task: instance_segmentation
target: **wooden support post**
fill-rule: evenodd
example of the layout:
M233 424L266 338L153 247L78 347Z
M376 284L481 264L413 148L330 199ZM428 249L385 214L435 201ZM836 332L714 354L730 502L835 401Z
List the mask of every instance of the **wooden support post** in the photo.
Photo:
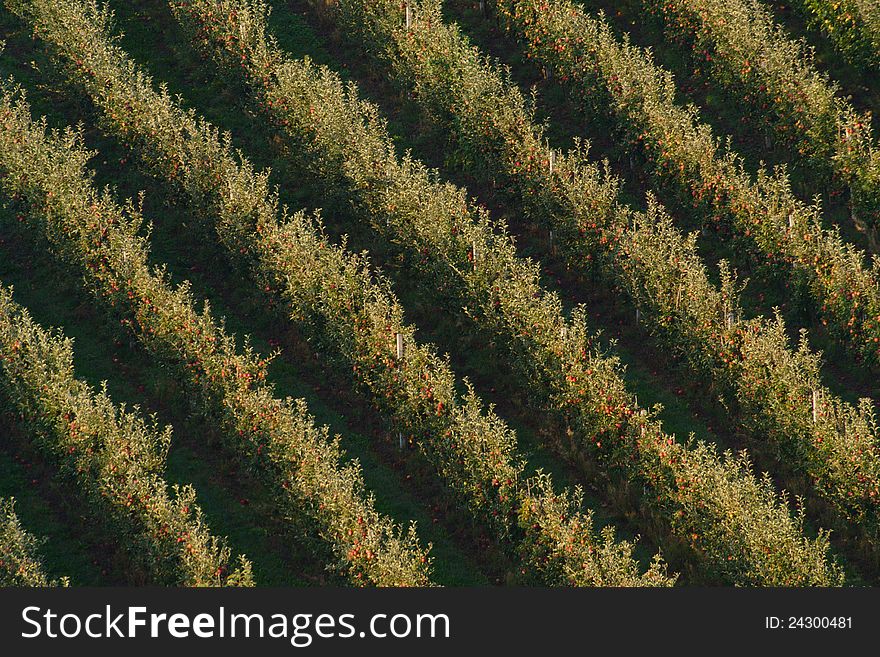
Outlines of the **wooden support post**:
M404 356L404 344L403 337L402 333L397 332L396 334L396 355L398 360L402 360Z
M813 424L817 423L818 419L818 391L814 389L812 392L812 412Z
M405 22L407 30L411 29L412 25L412 10L409 4L405 4Z

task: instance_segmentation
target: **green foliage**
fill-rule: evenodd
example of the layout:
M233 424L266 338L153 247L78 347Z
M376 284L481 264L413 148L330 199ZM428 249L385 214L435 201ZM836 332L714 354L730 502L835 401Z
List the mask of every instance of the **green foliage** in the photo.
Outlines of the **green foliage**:
M272 117L290 140L292 153L304 153L311 168L347 198L376 231L403 248L420 279L452 303L465 305L469 315L500 339L538 407L551 408L556 417L574 427L581 452L638 480L655 479L654 452L641 444L657 440L671 457L659 468L673 468L683 449L662 433L656 422L640 416L624 386L616 361L598 353L586 331L583 313L565 321L559 299L541 289L535 265L516 258L514 247L503 227L494 225L485 214L469 206L464 192L433 180L434 174L408 158L394 159L391 141L375 107L359 100L354 89L345 87L335 75L302 62L288 61L271 42L267 48L237 38L253 29L239 30L235 16L247 16L246 25L254 26L265 5L248 2L223 3L207 2L172 3L194 35L225 65L242 68L268 116ZM495 117L511 108L486 92L494 83L481 72L479 59L463 68L460 42L451 42L434 4L413 6L413 25L407 31L400 8L392 3L339 2L336 7L343 26L354 27L371 51L386 54L397 73L428 89L436 79L435 93L461 104L488 97ZM726 501L725 509L751 526L756 516L769 514L775 519L772 533L762 534L768 542L781 541L774 575L798 583L839 581L833 567L817 577L816 554L821 562L828 543L824 536L815 544L805 540L784 505L770 505L757 489L743 486L736 491L753 497ZM759 582L770 573L755 568L751 574L726 567L731 548L716 540L706 569L729 580ZM687 519L699 525L715 526L716 518L695 503ZM713 480L724 480L728 472L740 472L731 460L717 458ZM472 114L455 117L473 130L487 130L486 122L476 127ZM803 554L805 569L792 565L788 554ZM731 531L727 538L744 544L749 541ZM473 92L464 100L457 94L459 86ZM778 527L790 521L790 531L780 534ZM673 500L667 493L659 507Z
M646 575L639 575L629 542L615 543L616 566L601 567L596 561L599 544L607 539L594 534L590 517L568 505L563 530L576 538L571 547L555 556L570 577L541 580L545 558L521 546L554 542L542 523L516 524L530 480L524 481L512 431L470 392L461 400L454 393L454 378L447 362L414 340L413 328L402 323L403 311L384 279L373 282L366 261L331 246L312 224L299 215L278 226L265 226L265 236L243 248L254 255L254 267L270 289L279 290L290 318L305 323L316 341L324 344L403 434L420 446L446 483L503 539L519 547L524 577L550 584L593 585L670 585L657 560ZM375 108L359 100L353 88L346 89L336 76L307 62L289 61L265 32L265 5L245 2L227 6L212 2L172 3L173 9L205 45L220 46L220 62L243 67L265 107L281 107L278 124L289 129L309 124L316 127L301 144L316 156L312 164L327 180L337 182L355 204L382 212L389 222L407 228L414 198L436 196L438 202L425 210L420 230L431 230L440 239L451 216L460 220L463 237L451 241L465 262L473 262L473 246L476 242L479 261L496 256L522 270L513 260L512 244L498 254L485 223L470 226L471 215L462 190L436 183L422 165L407 158L398 161ZM443 266L434 281L440 286L450 285ZM397 358L396 337L402 335L404 358ZM481 268L470 267L476 282L486 279ZM530 284L522 294L532 294L535 276L529 264ZM421 262L430 268L429 250L420 254ZM546 500L547 509L558 503L555 496ZM480 242L464 241L469 236Z
M0 587L44 587L69 586L69 579L49 580L38 554L41 541L24 529L14 510L15 499L11 498L0 498Z
M853 217L860 226L868 226L875 234L880 220L880 157L870 125L870 116L858 112L841 95L840 89L817 70L813 62L813 53L803 43L790 39L759 0L644 0L644 7L663 18L669 38L691 50L694 68L741 100L749 117L768 137L772 134L782 143L799 153L810 164L812 176L838 189L849 189Z
M536 273L511 276L513 249L507 237L493 239L497 245L479 265L480 274L489 278L482 290L469 285L461 301L469 306L489 289L496 304L478 304L475 315L507 344L536 400L547 400L573 431L575 444L589 459L598 459L610 471L647 485L646 501L662 510L661 515L680 518L672 530L706 557L703 567L714 576L733 581L765 582L788 575L789 548L781 548L776 568L763 570L768 545L797 539L798 530L779 532L790 520L784 504L775 503L738 462L699 445L694 448L700 459L665 435L655 421L641 415L612 359L582 350L590 342L583 329L582 310L577 311L567 327L557 298L540 290ZM593 245L593 252L573 252L575 259L601 257L618 268L642 246L625 253L630 217L613 205L617 189L597 167L585 165L586 149L560 159L544 145L541 130L534 125L528 106L502 70L484 57L454 28L443 24L438 3L414 3L408 29L394 4L340 0L335 4L338 21L363 42L367 50L388 66L397 82L413 93L424 109L448 132L463 161L493 177L533 219L549 223L563 246L581 241ZM821 539L815 550L803 543L800 583L835 581L835 568L823 572L824 546ZM641 274L651 272L666 254L649 253ZM714 532L718 515L731 518L721 533ZM420 245L426 240L410 234L398 242ZM644 235L653 223L649 217L634 234ZM688 469L689 457L706 471L702 474ZM570 214L590 220L590 225L573 223ZM643 280L628 289L633 296L643 289ZM717 493L716 486L729 486L727 498ZM670 474L676 482L673 488L662 485ZM775 518L761 527L754 517ZM704 336L691 334L690 339L701 344ZM521 317L530 324L524 327L514 322ZM447 262L455 256L441 251ZM615 283L625 279L617 271ZM698 484L686 486L691 477ZM493 232L503 235L503 226Z
M549 67L590 111L611 116L629 146L643 155L657 184L678 197L683 207L692 208L708 226L729 225L734 230L734 247L791 277L793 285L806 291L827 327L871 366L880 364L880 259L867 268L864 253L843 242L837 229L823 230L818 204L806 205L794 197L783 169L771 174L761 170L755 181L744 171L741 161L714 138L709 127L698 122L695 108L677 106L674 101L675 87L671 74L655 65L649 53L617 39L606 20L590 18L571 0L499 0L496 4L502 23L525 42L528 55Z
M446 360L415 341L413 327L403 324L403 311L385 279L374 277L365 257L353 255L327 242L318 220L280 210L265 174L255 172L247 161L233 153L226 138L192 113L183 112L164 90L154 91L151 83L109 38L109 17L97 14L97 5L68 2L69 13L58 12L58 3L34 3L37 32L54 45L71 75L102 111L104 127L127 142L154 174L170 181L191 203L206 230L213 233L239 266L253 275L270 309L280 306L370 398L400 432L419 445L448 488L494 531L501 544L515 544L541 528L517 529L515 521L523 468L515 453L515 435L490 409L487 413L473 391L460 400L455 392L453 375ZM621 561L612 574L592 569L592 536L588 519L574 513L569 532L585 528L578 551L564 555L574 575L561 583L605 585L671 584L656 565L646 577L639 576L628 542L618 544ZM405 357L396 358L396 336L402 335ZM364 549L356 545L351 552L358 557Z
M871 0L793 0L792 4L804 15L810 27L821 31L831 40L837 50L852 64L866 71L877 71L880 67L880 8Z
M91 155L80 147L76 132L47 132L45 122L33 123L26 102L11 90L4 90L1 107L3 124L0 139L0 169L4 191L31 210L27 216L34 228L43 230L54 252L82 273L87 285L106 306L111 317L133 332L149 352L175 368L187 388L195 408L217 424L227 445L271 487L277 491L279 507L286 517L307 533L320 535L332 549L337 561L331 565L357 584L388 585L427 585L429 561L412 528L405 532L375 510L372 498L366 493L357 461L341 466L338 440L331 440L326 430L315 426L302 401L278 400L266 380L266 359L258 357L249 346L238 351L234 339L212 317L209 308L198 314L187 285L171 288L163 271L151 271L147 264L147 238L137 233L143 220L132 202L122 209L107 190L97 193L84 166ZM52 4L56 9L71 11L71 5Z
M52 335L34 323L27 312L15 304L9 291L0 287L0 389L40 449L55 462L63 475L82 493L84 506L91 510L93 518L117 542L126 557L132 582L149 581L157 584L195 586L224 585L253 585L249 563L242 558L234 571L229 568L230 553L224 542L212 536L202 517L191 486L175 489L169 497L164 476L165 459L171 438L171 427L162 430L146 422L136 413L115 406L104 390L97 393L74 378L71 342Z
M619 363L596 348L581 307L568 319L557 296L542 289L536 264L517 258L507 230L416 160L398 156L379 112L329 70L287 57L266 30L267 3L257 0L172 0L172 11L232 78L247 80L260 107L286 137L291 155L405 255L408 269L443 302L463 311L503 349L536 407L570 430L556 445L598 465L612 481L624 478L640 489L646 510L664 518L675 540L689 545L707 579L747 585L840 584L842 573L827 559L828 535L804 539L802 509L792 516L787 498L754 473L746 455L721 454L702 443L678 444L627 392ZM93 0L7 0L33 24L102 113L102 124L187 199L205 229L258 284L269 310L281 309L361 389L400 432L421 449L451 492L521 560L520 581L554 585L671 585L659 558L640 576L629 543L615 541L612 529L596 532L578 491L557 494L546 475L524 480L513 432L471 391L459 397L448 361L418 341L385 277L375 275L365 255L354 255L326 239L320 219L281 209L266 173L256 171L217 130L191 112L184 112L112 43L110 13ZM718 394L740 427L772 449L780 461L808 477L818 495L873 541L878 535L877 498L880 475L876 422L870 402L847 405L821 386L818 357L805 344L791 348L781 318L742 321L737 300L740 285L722 262L721 287L712 285L691 238L682 236L653 198L642 214L617 203L618 182L590 160L586 143L565 155L550 151L522 96L501 69L442 21L439 1L409 2L409 26L400 2L335 0L319 3L374 56L450 136L457 161L494 181L533 220L553 230L554 244L573 267L588 266L623 291L649 329ZM337 468L338 446L313 425L302 405L273 399L263 361L246 348L244 357L208 312L198 316L186 289L171 290L162 273L148 272L138 210L82 188L86 158L69 132L66 161L50 158L49 168L79 172L18 181L8 189L45 221L50 243L70 261L89 265L85 280L150 350L183 372L199 408L222 427L230 447L284 495L285 514L332 544L338 568L358 584L426 583L426 561L411 530L406 537L365 503L357 467ZM611 113L632 145L644 152L658 181L711 222L728 222L740 233L739 246L788 273L812 294L826 321L873 365L880 361L880 288L863 255L820 226L818 208L794 200L783 171L751 178L689 110L673 105L673 80L642 51L617 41L605 22L589 19L573 2L497 0L501 22L526 39L529 55L541 61L597 110ZM863 120L836 99L797 44L783 40L756 3L679 0L654 4L719 81L750 95L768 126L816 162L819 175L848 181L860 220L873 213L873 142ZM86 220L76 195L90 200L98 213ZM398 334L404 356L395 355Z

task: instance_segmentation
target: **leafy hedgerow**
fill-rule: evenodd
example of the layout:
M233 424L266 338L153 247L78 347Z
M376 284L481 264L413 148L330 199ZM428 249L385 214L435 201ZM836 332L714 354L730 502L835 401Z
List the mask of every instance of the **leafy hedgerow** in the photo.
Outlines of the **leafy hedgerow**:
M723 264L720 289L712 284L693 241L677 232L660 206L651 200L647 213L635 213L616 202L619 183L589 161L587 143L566 155L552 153L531 116L524 98L498 67L481 56L454 28L443 25L439 15L417 6L410 30L399 30L399 17L392 6L388 22L380 23L381 7L373 2L368 13L355 0L339 0L338 11L342 24L357 34L374 55L387 63L396 81L411 91L434 120L447 130L460 161L475 173L492 178L529 217L553 231L555 245L573 268L597 268L611 284L620 287L638 310L638 317L722 397L733 418L765 449L767 442L784 464L806 474L816 489L856 531L875 543L880 537L880 464L876 420L870 400L863 400L857 409L842 401L821 384L818 357L810 352L804 338L796 351L790 350L782 318L742 321L737 298L737 284Z
M880 366L880 261L875 257L873 267L865 266L865 254L842 240L837 229L823 229L818 204L807 205L794 198L784 170L771 174L760 170L755 181L746 173L739 158L721 147L708 126L698 122L694 107L680 107L674 102L675 86L671 74L654 64L650 53L618 39L606 21L586 15L580 5L567 0L495 0L496 9L504 26L524 42L528 56L545 64L585 106L597 114L610 115L633 150L642 153L657 184L678 198L683 207L692 208L708 226L730 225L734 231L734 247L762 262L764 266L790 276L795 287L805 290L826 326L871 367Z
M813 62L813 53L801 42L790 39L759 0L643 0L644 7L662 18L669 39L691 50L694 68L741 100L749 122L758 124L767 137L774 135L779 142L796 151L809 164L811 176L838 191L849 190L853 218L857 225L869 229L875 240L880 223L880 157L868 115L857 112L849 101L842 97L839 87L818 71Z
M51 580L48 576L38 554L41 541L24 529L14 510L15 498L0 498L0 587L65 587L70 585L67 577L57 580Z
M403 311L385 279L373 277L366 259L329 244L318 223L300 213L292 216L281 210L264 174L258 173L205 121L180 109L164 90L156 92L151 82L110 38L110 15L93 3L67 2L32 2L27 13L41 37L50 43L70 74L102 112L102 125L136 151L153 174L167 180L189 200L203 223L246 271L250 271L273 305L280 304L290 319L305 329L391 419L398 430L419 445L444 482L495 533L500 543L520 556L520 580L555 585L647 586L673 584L659 559L655 559L647 573L640 575L629 542L613 542L610 528L597 534L577 492L556 494L547 475L525 480L513 433L491 410L486 412L473 390L462 399L455 392L453 372L431 347L417 344L413 328L403 323ZM397 335L401 336L403 355L397 353Z
M578 451L602 463L607 474L617 473L646 486L646 500L668 517L674 533L706 558L700 560L705 573L729 582L757 584L828 584L841 582L840 570L826 561L827 535L811 542L802 536L802 518L790 516L785 499L777 497L768 481L755 479L745 457L722 456L704 444L681 445L663 432L657 421L641 413L624 386L617 361L600 355L586 331L583 310L565 321L558 297L541 290L535 265L516 258L514 246L506 232L468 204L465 191L435 181L435 175L407 156L399 160L376 107L358 99L355 87L345 85L330 71L287 58L265 31L266 3L255 1L172 1L172 8L197 41L228 70L247 79L261 107L288 137L292 156L302 156L312 172L343 197L382 235L402 246L413 261L413 270L428 287L467 306L465 311L507 346L512 363L527 383L536 406L548 409L574 429ZM399 2L339 3L339 10L351 10L365 38L381 38L396 31L408 34ZM440 29L438 6L415 5L415 22L424 21L426 33ZM449 74L466 85L472 79L471 71Z
M62 475L81 493L83 505L125 555L130 581L183 586L253 586L250 563L240 556L238 568L229 569L230 552L223 541L212 536L195 501L196 494L192 486L176 487L171 497L164 476L165 459L172 435L170 426L163 430L144 421L138 413L115 406L104 390L96 392L73 376L73 355L70 341L49 333L34 322L27 312L14 302L10 291L0 286L0 398L7 401L14 417L23 425L38 447L57 467Z
M28 212L20 217L45 234L54 253L82 273L85 283L119 323L133 332L148 351L177 369L196 409L217 425L226 444L277 494L278 509L307 536L319 535L334 553L331 566L357 585L419 586L429 584L429 561L411 525L407 533L375 510L373 499L364 489L359 462L341 465L338 441L330 439L326 428L316 427L302 400L278 400L266 380L266 361L248 347L239 351L233 338L212 317L209 308L198 314L187 284L172 289L163 270L152 271L148 265L147 238L138 234L143 219L132 201L120 208L108 191L96 192L85 166L92 154L82 149L76 131L47 131L45 121L33 122L26 101L19 92L5 84L0 104L0 187Z
M880 70L880 6L872 0L791 0L791 4L806 18L809 26L824 33L834 46L850 63L866 72L875 72Z

